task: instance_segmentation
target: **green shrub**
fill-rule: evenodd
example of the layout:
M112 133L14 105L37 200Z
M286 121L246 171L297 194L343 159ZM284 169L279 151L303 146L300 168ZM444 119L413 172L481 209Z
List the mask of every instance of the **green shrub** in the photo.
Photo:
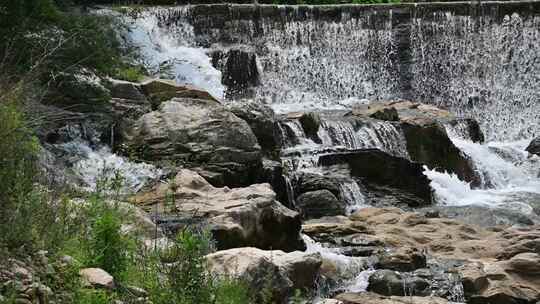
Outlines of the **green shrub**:
M75 302L74 304L108 304L112 303L112 297L104 291L98 290L85 289L81 289L77 291L77 292L74 298Z
M32 238L31 219L35 214L42 203L34 188L37 172L36 162L39 145L30 128L29 129L15 97L4 97L0 102L0 181L0 216L0 243L4 244L9 248L16 248L31 244Z
M121 279L124 275L130 261L132 249L132 244L129 239L121 233L121 223L117 213L110 209L105 209L99 217L95 219L91 229L90 238L86 244L87 254L86 266L98 267L104 269L116 278Z
M134 82L138 82L142 80L144 78L145 74L142 68L140 67L127 67L123 68L120 68L117 72L115 76L115 78L122 80L124 80Z
M221 278L216 280L214 294L215 292L215 303L222 304L244 304L251 303L250 298L250 291L247 285L237 279L231 278Z
M177 303L200 303L202 304L211 303L212 296L211 287L211 281L207 271L206 262L204 256L209 253L210 243L210 238L208 233L197 234L188 229L186 229L178 233L174 246L167 252L168 258L173 260L172 266L168 268L166 273L170 287L174 292Z

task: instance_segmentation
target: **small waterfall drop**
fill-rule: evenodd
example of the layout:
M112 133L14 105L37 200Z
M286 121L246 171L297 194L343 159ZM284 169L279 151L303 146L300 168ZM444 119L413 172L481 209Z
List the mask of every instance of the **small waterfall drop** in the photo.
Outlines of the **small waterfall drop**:
M527 213L531 212L531 207L522 202L530 195L532 200L540 195L540 176L538 176L540 165L540 158L535 156L528 157L524 149L528 141L506 142L493 142L481 144L458 138L453 138L453 142L471 159L477 171L481 173L483 183L483 189L472 189L469 184L461 180L455 175L426 169L425 173L431 181L431 185L435 191L436 198L441 203L449 205L480 205L496 207L506 206L513 203L515 207L521 208Z
M351 179L350 181L344 181L340 183L340 191L343 198L347 206L347 214L351 214L355 211L362 208L367 206L365 203L365 197L360 188L358 184L355 180Z
M142 56L142 61L156 77L175 80L177 84L186 84L205 89L215 97L221 99L224 95L225 88L221 83L221 72L213 67L207 50L196 45L193 26L188 22L189 12L188 7L177 7L173 8L148 8L129 14L122 15L124 24L128 25L127 40L141 50ZM164 16L174 16L174 22Z

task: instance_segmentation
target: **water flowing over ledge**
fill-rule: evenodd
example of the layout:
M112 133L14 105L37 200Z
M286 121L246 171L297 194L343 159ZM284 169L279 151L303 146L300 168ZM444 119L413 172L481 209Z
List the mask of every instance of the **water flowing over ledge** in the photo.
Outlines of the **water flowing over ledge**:
M219 62L216 52L225 54L232 49L255 55L258 73L255 86L249 88L248 96L270 104L277 110L285 112L299 109L346 108L351 101L361 99L378 100L404 98L446 107L460 115L472 116L480 121L489 140L523 139L538 133L539 107L540 93L534 89L540 85L540 63L537 52L540 41L540 2L534 1L514 2L471 2L357 6L351 5L335 6L201 5L166 8L151 8L142 12L144 22L134 24L151 25L146 31L161 33L154 36L156 47L147 49L149 57L160 58L169 51L159 45L170 45L169 41L200 53L189 69L184 62L177 65L177 72L183 68L202 76L193 77L192 82L219 94L232 88L220 85L228 76L212 69L208 62ZM176 75L175 79L188 79L192 72L185 72L183 76Z

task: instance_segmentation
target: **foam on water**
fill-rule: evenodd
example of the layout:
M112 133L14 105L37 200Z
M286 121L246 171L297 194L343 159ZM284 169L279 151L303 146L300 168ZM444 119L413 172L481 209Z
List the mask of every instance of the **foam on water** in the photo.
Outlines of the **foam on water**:
M110 148L106 146L102 146L98 148L91 147L88 142L81 140L76 140L63 144L59 147L68 152L75 161L72 166L73 171L82 182L82 188L88 191L92 191L96 190L99 179L112 178L118 173L123 180L121 192L126 193L137 192L148 183L157 179L162 175L162 171L152 165L144 163L135 163L128 160L111 152Z
M308 236L303 234L302 236L307 246L306 252L311 253L320 253L323 259L330 261L336 267L336 271L343 279L339 288L341 291L356 292L366 291L369 277L373 272L373 268L369 259L360 257L351 257L341 254L339 248L328 248L317 242Z
M436 199L440 203L448 205L482 205L496 207L506 206L510 204L519 205L526 210L531 209L523 201L523 194L540 194L540 159L535 156L529 157L524 149L528 141L524 140L515 142L493 142L485 144L480 144L457 138L453 138L453 142L471 159L476 169L483 178L483 189L472 189L470 184L461 180L455 175L425 168L425 174L431 181L431 185L435 192Z
M151 68L156 77L173 79L179 84L189 84L206 90L215 97L223 99L225 88L221 83L221 72L212 66L210 58L207 54L208 50L195 45L193 27L185 20L187 16L185 7L178 7L169 9L155 8L142 10L136 15L123 15L124 21L129 27L128 40L141 50L144 63ZM176 10L175 15L179 19L174 23L161 24L159 16L163 13L172 13L168 10Z

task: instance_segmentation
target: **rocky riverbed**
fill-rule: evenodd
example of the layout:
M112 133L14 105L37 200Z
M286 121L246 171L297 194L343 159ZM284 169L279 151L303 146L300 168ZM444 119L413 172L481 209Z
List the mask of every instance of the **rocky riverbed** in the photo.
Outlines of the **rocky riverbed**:
M280 116L264 105L251 102L227 104L196 88L181 86L162 80L153 80L141 84L116 81L108 81L111 99L106 113L117 119L112 150L133 160L112 164L122 171L134 160L144 161L157 175L144 181L128 199L138 209L142 219L130 226L148 225L146 244L167 246L166 238L187 225L205 225L210 229L218 251L206 257L214 274L241 277L256 291L271 283L275 298L286 303L296 290L301 290L315 303L443 303L460 302L486 304L535 303L540 299L539 255L540 236L537 195L517 194L507 203L530 207L518 209L490 206L451 206L441 201L441 192L434 188L430 174L446 174L467 183L469 191L487 191L496 181L480 169L473 155L467 154L453 138L458 136L472 145L482 145L484 137L476 120L459 118L448 111L420 103L402 100L359 104L346 111L298 112ZM539 169L534 140L527 148L529 155L523 162L531 172ZM58 141L49 143L51 153L66 152L66 145ZM61 138L61 129L51 129L45 138ZM97 155L75 155L79 164ZM70 158L57 156L56 161L71 166ZM271 271L270 281L261 277ZM13 270L6 270L4 275L7 279ZM151 235L154 229L159 229L160 235Z
M472 304L536 304L540 302L540 143L537 116L538 28L538 3L524 2L519 4L467 4L464 11L454 4L334 8L254 6L206 6L143 9L136 14L117 17L131 26L127 38L138 44L154 66L171 65L173 80L159 69L154 76L138 83L100 77L86 70L64 82L76 102L68 108L43 104L39 110L54 113L66 123L51 122L38 130L42 151L41 166L55 186L66 183L79 192L96 191L102 177L124 176L125 182L115 197L132 214L123 218L123 233L135 231L146 249L169 248L171 239L185 227L202 227L211 234L215 251L203 257L214 276L242 278L254 292L270 288L276 303L290 303L298 291L305 295L302 303L341 304L467 303ZM69 256L51 257L44 251L29 257L0 262L0 288L15 285L17 303L48 303L47 296L56 290L32 279L44 273L53 276L75 262ZM116 278L100 269L87 268L79 271L87 286L98 289L127 288L144 303L149 303L147 291L135 286L118 286ZM530 43L524 43L520 32L526 33ZM487 57L501 64L491 66ZM471 56L483 50L487 56Z

